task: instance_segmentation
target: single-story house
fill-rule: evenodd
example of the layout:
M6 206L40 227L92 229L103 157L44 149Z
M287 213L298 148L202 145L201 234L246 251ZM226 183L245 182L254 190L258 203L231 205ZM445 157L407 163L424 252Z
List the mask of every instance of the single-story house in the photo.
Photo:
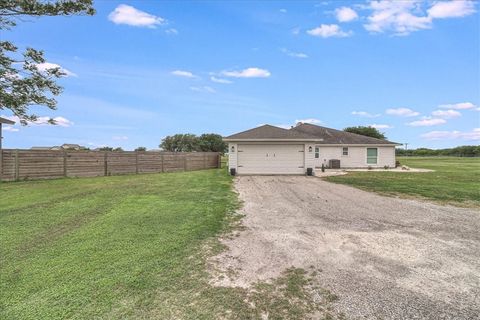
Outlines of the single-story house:
M316 168L324 167L357 168L365 168L395 167L395 147L400 144L393 142L333 129L306 123L300 123L290 129L286 129L269 125L264 125L225 137L223 141L228 142L229 170L231 174L313 174Z

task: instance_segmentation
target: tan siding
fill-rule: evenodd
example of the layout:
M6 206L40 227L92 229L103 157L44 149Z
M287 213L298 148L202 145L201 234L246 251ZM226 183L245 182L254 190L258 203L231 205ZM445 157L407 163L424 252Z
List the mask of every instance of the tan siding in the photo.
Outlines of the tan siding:
M323 162L328 166L329 160L332 159L339 159L342 168L365 168L369 166L374 167L383 167L386 165L391 167L395 167L395 146L380 146L376 147L378 150L378 160L376 165L372 164L367 164L366 151L371 146L348 146L348 156L343 156L342 153L343 146L327 146L317 145L320 149L320 157L315 160L315 165L320 168Z
M312 168L314 172L315 170L315 166L314 149L315 145L313 144L305 144L304 150L305 154L305 173L307 168ZM309 149L311 146L312 151L309 151Z
M229 143L229 149L228 153L229 157L228 156L229 172L232 168L236 170L237 170L237 157L238 153L237 146L238 147L237 143ZM232 146L234 147L234 151L232 153Z

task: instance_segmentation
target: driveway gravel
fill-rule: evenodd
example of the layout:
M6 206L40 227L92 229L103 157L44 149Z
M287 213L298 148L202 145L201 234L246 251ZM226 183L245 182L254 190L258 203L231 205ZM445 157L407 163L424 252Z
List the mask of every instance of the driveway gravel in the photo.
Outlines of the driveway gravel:
M339 297L334 306L336 311L345 315L347 319L480 319L480 210L442 206L422 201L408 200L382 196L346 186L327 182L315 177L285 176L242 176L236 178L235 186L244 205L240 212L246 216L242 220L245 228L234 237L229 237L222 240L228 249L213 259L216 267L230 276L219 277L214 281L217 285L249 287L254 283L278 277L286 268L293 267L308 269L313 267L320 270L315 279L321 287L328 289Z

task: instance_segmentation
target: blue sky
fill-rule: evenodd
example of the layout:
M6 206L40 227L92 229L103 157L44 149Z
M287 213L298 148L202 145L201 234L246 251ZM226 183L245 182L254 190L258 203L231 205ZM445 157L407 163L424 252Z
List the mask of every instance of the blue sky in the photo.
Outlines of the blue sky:
M42 119L26 127L15 125L4 130L4 147L21 148L77 143L93 148L105 145L130 149L140 146L156 149L163 136L179 133L216 133L227 135L266 123L287 127L301 120L339 129L356 125L376 125L392 141L409 143L409 147L448 147L467 144L478 144L480 137L480 19L478 3L470 1L365 1L239 2L95 1L96 16L30 18L10 31L2 32L1 39L12 40L21 48L28 46L44 50L49 64L41 67L59 65L69 73L60 80L65 90L58 98L58 110L52 111L42 107L32 108L40 116L57 118L58 126L43 125ZM12 116L5 110L0 110L2 116Z

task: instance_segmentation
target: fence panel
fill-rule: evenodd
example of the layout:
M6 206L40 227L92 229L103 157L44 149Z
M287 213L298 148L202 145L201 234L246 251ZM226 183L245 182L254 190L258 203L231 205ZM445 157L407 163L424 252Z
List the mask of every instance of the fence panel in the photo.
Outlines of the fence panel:
M215 152L174 153L170 152L133 152L129 151L117 152L91 151L32 150L3 149L0 154L2 158L0 172L0 181L47 179L63 177L90 177L112 175L184 171L219 168L219 154Z

